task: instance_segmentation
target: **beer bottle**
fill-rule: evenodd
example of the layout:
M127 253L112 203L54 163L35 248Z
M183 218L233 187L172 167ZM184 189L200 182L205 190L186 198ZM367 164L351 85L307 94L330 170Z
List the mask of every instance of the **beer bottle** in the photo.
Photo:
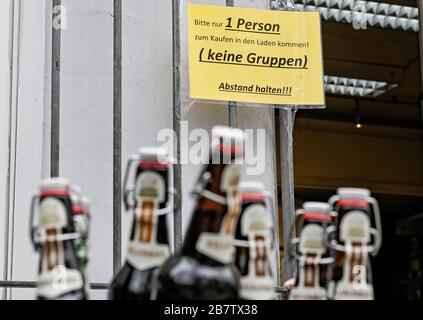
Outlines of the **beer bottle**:
M31 212L31 239L35 247L40 253L39 273L36 290L37 299L44 300L84 300L87 298L84 286L84 281L75 247L75 240L81 237L75 229L73 218L71 195L73 193L71 185L66 179L60 178L51 178L42 182L40 188L40 194L34 196L32 201ZM35 212L36 208L38 217L38 225L34 227Z
M241 161L243 156L244 136L242 130L223 127L214 127L212 132L211 161L205 165L194 191L199 196L181 249L173 256L166 261L159 272L157 294L157 299L174 300L185 300L238 299L239 281L239 274L233 262L234 248L233 244L235 230L240 211L240 198L238 190L241 168Z
M242 182L239 186L242 206L240 218L236 230L235 244L236 248L235 259L235 264L240 272L240 290L239 294L241 299L256 300L270 300L276 298L274 273L270 261L270 257L272 220L264 193L264 184L257 182Z
M382 237L381 223L379 209L377 201L370 196L370 191L366 189L350 188L339 188L336 195L329 200L333 210L337 212L337 217L336 222L333 227L328 227L328 235L330 239L330 245L334 250L334 262L330 272L330 281L328 287L328 292L329 298L339 300L345 299L350 300L373 300L374 296L369 259L369 253L376 255L380 247ZM374 221L375 228L371 227Z
M333 260L325 243L325 235L326 229L332 222L336 214L331 212L331 208L328 203L316 202L304 202L303 209L297 210L296 216L299 220L300 230L300 234L298 238L294 239L295 248L295 256L297 264L297 269L294 286L290 292L289 300L327 300L327 267Z
M422 299L422 292L423 284L422 277L423 273L422 262L422 253L420 241L418 237L415 235L410 238L409 251L409 264L407 272L407 279L409 283L407 287L407 296L408 300L418 300Z
M135 300L150 299L154 273L170 255L166 214L172 210L167 207L168 202L169 176L170 164L168 160L166 150L158 148L141 148L138 155L133 156L128 164L125 179L125 206L133 211L133 221L127 253L126 260L123 266L112 281L109 294L109 299L120 300ZM128 180L133 164L136 164L134 179L134 187L127 187Z
M84 286L87 297L89 297L89 288L90 288L88 275L87 268L89 260L89 255L88 251L89 247L89 242L88 244L91 218L90 205L90 200L80 194L78 194L72 198L73 202L73 218L76 231L80 234L80 238L75 240L75 248L78 259L79 259L80 267L83 276Z

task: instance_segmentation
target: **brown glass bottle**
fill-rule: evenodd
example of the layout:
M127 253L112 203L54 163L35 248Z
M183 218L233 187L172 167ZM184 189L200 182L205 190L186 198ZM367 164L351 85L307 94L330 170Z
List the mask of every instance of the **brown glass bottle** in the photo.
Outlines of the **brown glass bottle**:
M164 263L159 273L156 298L164 300L212 300L237 299L239 287L239 274L233 262L233 239L237 221L240 213L240 201L237 189L240 173L240 164L234 164L235 160L243 157L243 134L241 130L217 127L213 129L212 159L202 172L196 190L199 196L194 212L181 249ZM217 155L220 161L211 161L216 159Z
M255 182L241 182L239 188L241 196L242 209L235 236L236 241L235 264L240 272L240 298L247 300L270 300L275 298L275 287L276 285L270 262L271 231L272 225L272 220L268 209L266 203L263 184Z
M163 150L154 148L141 148L139 154L139 159L135 174L135 190L133 222L130 235L126 260L123 266L113 279L110 287L109 298L115 300L150 300L153 281L156 271L170 254L166 216L158 212L166 207L168 196L169 164L160 162L160 154L165 157Z
M33 199L38 200L39 208L39 223L32 233L34 243L40 254L39 274L36 291L37 299L42 300L84 300L87 298L84 286L83 277L76 251L74 241L81 236L75 230L73 219L73 215L71 197L71 189L69 183L66 179L56 178L52 178L44 181L41 185L41 193ZM33 211L36 203L33 201Z
M330 205L326 203L316 202L304 202L303 209L297 210L297 215L300 227L298 242L298 249L296 257L297 269L294 287L290 293L290 300L327 300L327 294L326 289L327 285L327 276L328 264L332 261L330 251L326 246L324 241L326 228L332 224L333 220Z

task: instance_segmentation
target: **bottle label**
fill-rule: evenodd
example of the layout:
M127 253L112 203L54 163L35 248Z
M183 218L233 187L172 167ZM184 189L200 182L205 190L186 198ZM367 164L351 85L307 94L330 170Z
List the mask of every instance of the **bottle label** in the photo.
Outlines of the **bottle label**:
M328 283L328 298L336 300L374 300L374 293L372 284L365 282L360 284L356 282L350 282L343 280L339 281L339 282L332 280Z
M373 289L372 285L368 284L367 283L365 287L357 287L350 283L341 282L336 285L336 292L334 296L335 301L336 300L373 300L374 298L373 293Z
M149 196L144 195L138 198L139 204L139 208L138 212L135 216L135 232L133 240L129 241L127 255L127 262L137 270L145 270L158 267L170 256L169 244L158 243L157 238L157 234L158 218L157 213L158 205L157 195L162 188L155 188L160 184L164 191L164 186L159 183L164 181L158 174L151 172L145 172L137 179L141 182L139 189L145 191L140 191L140 195L144 193L149 194ZM151 196L152 194L157 196Z
M233 242L233 236L226 234L204 232L200 235L196 245L196 250L201 253L215 260L224 264L229 264L232 260L234 251Z
M262 278L254 277L247 276L240 279L240 296L245 299L252 300L270 300L274 299L276 294L274 284L274 280L270 277L260 277Z
M325 289L321 287L308 288L306 287L296 287L291 290L289 298L291 300L326 300L327 298L327 294Z
M128 246L127 258L127 262L135 268L139 270L144 270L160 266L170 255L169 246L165 244L149 243L144 243L131 241Z
M333 286L335 289L334 300L373 300L373 286L367 282L367 253L362 250L363 243L360 244L347 242L345 246L346 250L344 260L342 279Z
M298 273L298 285L293 288L290 293L289 300L327 300L327 293L324 287L320 287L320 267L319 263L320 255L310 254L306 256L300 256L299 260Z
M83 282L82 276L79 270L73 269L67 269L63 266L57 266L51 271L47 271L40 274L39 279L37 283L37 295L44 298L49 299L53 299L61 296L67 293L78 290L82 289L84 285Z
M240 294L244 299L261 300L269 300L274 298L276 293L274 287L275 285L274 280L271 275L271 271L268 259L270 257L269 252L269 245L270 247L267 230L262 231L259 227L257 232L251 228L248 237L250 246L249 251L249 263L248 274L244 277L242 277L240 282L241 288Z

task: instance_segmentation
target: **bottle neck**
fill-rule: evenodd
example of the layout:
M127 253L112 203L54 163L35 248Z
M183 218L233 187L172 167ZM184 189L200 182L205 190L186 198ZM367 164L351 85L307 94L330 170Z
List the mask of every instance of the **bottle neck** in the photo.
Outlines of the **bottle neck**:
M166 219L166 215L159 216L158 213L159 206L157 199L145 197L140 199L139 203L134 215L132 230L130 238L131 242L146 244L154 244L159 243L164 244L168 244L168 237Z
M360 280L360 283L365 283L367 278L366 274L367 270L367 253L363 249L362 243L346 243L346 251L344 259L343 272L343 281L346 283L352 283L356 280Z
M250 254L249 271L248 273L252 276L256 278L263 278L271 276L271 270L269 260L270 247L269 246L269 238L267 234L263 233L252 233L249 238L249 242L253 245L250 245Z
M75 233L75 228L72 217L72 205L69 196L53 195L51 196L42 196L40 200L41 209L40 214L40 234L44 240L41 246L39 272L41 273L53 271L58 268L75 269L79 269L79 263L76 255L75 244L75 240L64 240L60 237Z
M317 288L320 284L320 265L318 261L320 256L313 254L307 254L299 257L298 262L298 267L297 278L296 282L298 287L307 288Z
M48 241L44 242L41 248L40 263L39 273L51 272L57 270L57 268L76 269L80 267L79 265L73 240L66 240L64 241L58 240L54 241ZM46 235L51 238L55 237L63 233L61 229L46 229Z
M226 198L226 203L215 201L201 195L198 201L192 216L191 222L187 232L182 250L183 254L195 257L206 263L215 263L214 259L197 251L197 244L200 236L204 233L208 233L212 234L216 237L220 236L233 239L237 223L241 209L240 204L240 198L237 189L239 174L236 164L216 164L210 163L202 173L200 180L205 177L209 177L203 187L206 191L214 194L225 200ZM233 248L233 244L229 246ZM227 242L226 246L230 245Z
M52 271L56 268L60 266L64 266L65 264L64 246L62 241L50 241L44 243L43 250L41 257L41 273ZM45 234L49 237L55 237L61 233L59 229L48 229Z

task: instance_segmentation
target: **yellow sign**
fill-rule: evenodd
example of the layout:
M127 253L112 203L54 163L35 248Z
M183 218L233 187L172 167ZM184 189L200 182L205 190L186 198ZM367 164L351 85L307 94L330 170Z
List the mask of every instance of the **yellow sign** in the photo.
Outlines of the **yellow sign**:
M318 12L277 11L192 4L188 4L189 60L190 88L190 98L197 99L218 100L268 104L321 106L325 105L323 78L323 66L320 17Z

